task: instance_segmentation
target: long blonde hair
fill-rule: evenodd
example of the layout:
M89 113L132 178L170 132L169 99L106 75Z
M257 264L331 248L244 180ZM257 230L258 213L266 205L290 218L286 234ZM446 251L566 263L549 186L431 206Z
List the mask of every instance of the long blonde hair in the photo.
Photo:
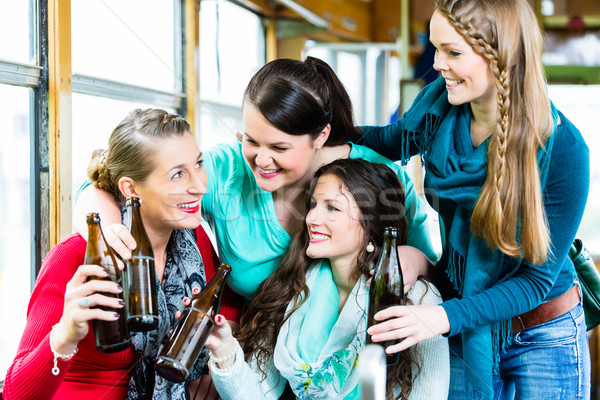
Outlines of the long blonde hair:
M487 59L496 79L497 97L497 123L489 142L488 155L488 173L472 217L471 228L475 236L484 238L491 249L498 249L511 256L521 257L534 264L542 264L547 258L551 242L542 199L537 154L551 134L553 123L550 102L546 92L545 79L541 58L543 39L536 16L526 0L437 0L436 8L480 55Z

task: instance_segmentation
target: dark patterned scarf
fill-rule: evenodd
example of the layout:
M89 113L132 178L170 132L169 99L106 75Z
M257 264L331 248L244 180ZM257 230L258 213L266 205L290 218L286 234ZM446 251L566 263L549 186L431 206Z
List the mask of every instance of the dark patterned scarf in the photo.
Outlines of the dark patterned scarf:
M176 321L174 316L176 311L182 311L184 307L182 301L184 297L192 298L192 288L203 288L206 284L204 265L196 241L194 230L174 230L167 247L167 257L162 284L157 281L159 320L158 329L148 332L137 332L132 334L132 343L140 357L134 368L133 374L130 380L127 400L151 399L155 400L178 399L186 399L186 383L174 383L164 379L154 371L154 362L162 346L167 340L170 329L174 328ZM188 380L198 379L203 373L208 359L208 352L205 348L190 373Z

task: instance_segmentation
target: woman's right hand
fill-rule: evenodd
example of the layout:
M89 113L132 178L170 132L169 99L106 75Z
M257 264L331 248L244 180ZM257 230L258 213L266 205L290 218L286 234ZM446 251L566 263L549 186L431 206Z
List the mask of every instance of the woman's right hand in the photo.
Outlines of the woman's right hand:
M109 245L121 258L126 260L131 258L131 251L136 248L136 242L128 229L123 225L119 223L115 223L103 228L103 233L106 240ZM119 267L123 270L123 265L119 262Z
M88 333L90 320L116 321L120 314L91 307L102 306L117 309L122 308L125 303L120 299L103 295L102 292L120 294L123 289L116 283L109 280L93 279L88 281L89 277L96 276L100 278L106 277L107 273L103 268L97 265L81 265L67 284L64 299L63 314L51 338L53 347L59 354L71 354L77 345Z

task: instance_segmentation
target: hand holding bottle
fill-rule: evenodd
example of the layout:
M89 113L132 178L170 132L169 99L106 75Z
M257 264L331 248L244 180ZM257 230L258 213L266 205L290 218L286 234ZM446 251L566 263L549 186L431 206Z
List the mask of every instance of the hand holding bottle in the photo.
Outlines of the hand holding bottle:
M118 298L105 296L101 293L113 293L118 294L123 291L115 282L97 279L89 280L92 276L102 277L107 275L106 270L97 265L82 265L78 269L71 280L67 283L64 298L63 314L55 329L53 336L53 346L59 354L70 354L80 341L89 333L89 321L93 320L116 321L119 315L109 311L105 311L99 308L90 308L96 306L101 306L118 309L123 308L124 302Z
M380 311L374 315L374 319L378 321L382 321L368 328L367 332L373 343L379 343L400 340L400 342L389 346L385 349L386 354L394 354L409 348L418 343L431 338L440 334L447 334L450 330L450 324L446 312L442 306L420 305L410 305L408 306L393 306Z

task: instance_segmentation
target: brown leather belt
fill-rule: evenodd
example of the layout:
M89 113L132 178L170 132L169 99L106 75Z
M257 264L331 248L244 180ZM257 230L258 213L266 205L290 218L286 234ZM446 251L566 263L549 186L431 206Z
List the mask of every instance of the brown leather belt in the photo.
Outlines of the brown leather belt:
M532 326L538 325L558 317L573 309L578 304L580 300L579 290L577 284L560 296L543 304L541 304L532 310L515 317L511 319L513 333L518 333Z

